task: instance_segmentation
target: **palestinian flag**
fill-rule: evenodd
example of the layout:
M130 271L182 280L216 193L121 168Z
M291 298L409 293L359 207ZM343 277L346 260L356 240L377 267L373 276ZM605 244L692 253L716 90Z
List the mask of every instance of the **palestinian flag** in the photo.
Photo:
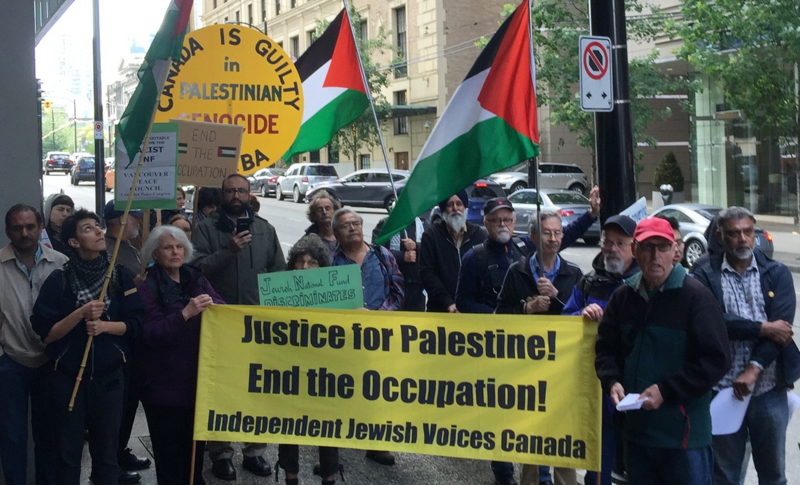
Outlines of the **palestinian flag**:
M318 150L328 144L337 131L360 116L369 105L367 90L364 85L355 43L348 16L343 9L321 36L314 42L295 64L302 81L305 104L301 127L293 144L282 158L289 164L293 155L304 152Z
M234 147L218 147L218 149L217 156L223 158L236 158L236 148Z
M137 74L140 81L117 126L117 135L120 141L117 145L116 165L127 167L135 160L150 126L158 97L164 86L169 65L168 58L179 59L194 0L171 0L162 24L153 41Z
M178 153L181 154L187 154L188 152L188 144L186 143L179 143L178 146Z
M539 154L539 140L534 68L529 26L530 8L529 1L524 1L502 25L479 56L464 80L454 93L422 150L394 209L384 225L377 243L380 244L408 226L417 216L481 178Z

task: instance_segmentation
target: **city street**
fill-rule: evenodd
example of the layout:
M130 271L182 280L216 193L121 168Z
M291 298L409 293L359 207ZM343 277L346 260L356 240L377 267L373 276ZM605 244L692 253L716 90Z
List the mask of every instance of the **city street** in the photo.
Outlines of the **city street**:
M348 483L355 485L379 483L390 484L451 484L456 483L491 485L493 478L487 462L407 454L399 454L397 465L393 467L383 467L365 459L360 451L342 449L341 461L344 465ZM306 217L307 204L297 204L290 199L282 201L259 197L261 204L260 215L265 218L276 228L285 254L297 239L301 237L309 223ZM73 198L76 205L94 209L94 184L84 183L77 187L70 185L68 176L58 174L43 177L44 196L62 190ZM786 472L789 483L800 480L800 462L797 458L800 439L800 419L793 419L789 424L786 453ZM561 253L565 258L577 264L586 272L591 269L591 262L599 250L599 246L587 246L580 242ZM135 452L140 455L147 453L152 459L150 442L143 413L140 407L131 445ZM319 479L311 474L311 465L317 461L315 449L302 446L300 483L305 484L317 483ZM376 224L387 215L384 210L356 208L357 212L364 218L364 231L368 240ZM238 468L239 483L266 483L251 474ZM152 468L142 472L143 479L142 483L155 484L155 473ZM751 461L745 485L757 485L756 473ZM89 462L88 447L84 452L83 483L88 483ZM204 478L211 484L224 484L210 475L210 462L206 459ZM272 462L276 459L277 449L275 445L269 445L266 459ZM796 292L800 297L800 274L792 273ZM779 244L787 238L776 237L776 254L788 251ZM233 461L238 465L241 461L241 452ZM800 318L796 314L794 325L800 324ZM800 337L795 334L795 341L800 342ZM112 194L108 193L106 198L110 201Z

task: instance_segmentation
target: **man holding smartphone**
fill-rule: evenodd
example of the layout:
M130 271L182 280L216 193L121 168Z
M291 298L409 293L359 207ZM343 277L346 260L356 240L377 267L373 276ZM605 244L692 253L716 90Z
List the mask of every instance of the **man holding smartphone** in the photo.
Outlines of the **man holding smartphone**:
M250 192L248 179L238 174L234 174L226 178L222 185L222 202L219 210L211 214L198 225L193 234L192 241L196 253L192 263L200 268L213 287L228 304L259 305L257 274L285 270L285 258L275 229L269 222L255 214L249 204ZM209 442L206 448L213 462L212 471L216 478L223 480L236 480L236 471L232 462L234 452L229 442ZM263 456L266 446L262 444L245 444L243 466L247 470L259 476L269 476L272 470Z

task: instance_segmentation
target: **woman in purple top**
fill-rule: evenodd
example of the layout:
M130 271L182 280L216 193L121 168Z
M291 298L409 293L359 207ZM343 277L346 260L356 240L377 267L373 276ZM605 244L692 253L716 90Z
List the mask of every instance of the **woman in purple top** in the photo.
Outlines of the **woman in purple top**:
M137 379L152 441L158 485L185 485L189 483L193 436L192 438L200 334L201 314L210 304L225 304L198 269L183 262L191 259L193 248L184 231L174 226L158 226L151 234L142 252L143 258L155 264L148 269L146 280L137 287L147 310L141 338L137 343ZM202 474L204 442L196 442L194 485L204 485Z

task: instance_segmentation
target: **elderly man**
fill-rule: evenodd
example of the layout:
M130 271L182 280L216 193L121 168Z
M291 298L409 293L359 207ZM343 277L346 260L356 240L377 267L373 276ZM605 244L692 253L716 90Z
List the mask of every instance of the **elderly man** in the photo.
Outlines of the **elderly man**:
M563 315L579 315L599 323L612 293L627 279L639 271L638 263L633 259L632 244L636 223L626 215L617 215L608 218L602 227L601 242L601 251L593 261L593 270L582 277L574 289L562 312ZM614 434L621 430L615 430L615 425L611 420L611 416L614 412L610 399L607 395L603 402L603 459L600 485L610 485L612 481L612 469L618 476L623 476L624 470L622 455L622 443ZM586 475L585 484L597 485L597 472L589 471Z
M581 277L582 273L579 267L561 258L558 254L564 237L560 215L554 211L544 210L541 214L541 232L542 240L539 240L539 221L533 217L528 229L533 242L541 253L543 268L539 263L537 253L519 260L509 267L502 288L497 297L497 314L560 314L573 288ZM521 485L538 485L540 481L540 470L538 466L525 464L522 468ZM557 485L571 485L577 482L576 470L555 468L553 477ZM514 483L500 480L497 476L499 468L495 467L495 473L499 483Z
M723 317L711 294L699 281L687 277L683 266L674 264L675 248L674 234L668 222L658 218L641 220L634 233L633 253L642 271L626 280L611 297L600 321L596 346L595 367L603 388L616 406L628 393L640 393L641 409L626 413L623 434L629 484L710 484L713 466L710 410L711 389L728 370L730 363L730 350Z
M350 264L358 264L361 269L364 309L389 311L400 310L404 300L403 277L391 252L383 247L365 243L363 235L363 219L351 209L343 208L336 211L332 218L332 228L339 244L332 257L332 267ZM395 457L390 451L366 451L366 457L380 464L390 466L395 464Z
M34 443L36 484L55 484L55 458L53 454L55 443L50 440L53 430L49 421L52 411L47 408L48 392L46 386L47 373L53 371L44 352L44 344L34 332L29 320L40 289L49 275L67 262L67 257L41 243L40 238L44 225L43 217L36 208L22 204L16 204L6 213L5 231L10 242L0 250L0 286L4 295L0 304L0 394L0 447L5 483L9 485L23 485L27 483L28 420L29 398L31 406L31 421Z
M785 453L786 431L789 418L786 391L800 376L800 353L792 338L792 323L795 314L796 298L791 274L786 266L770 259L755 248L755 218L749 210L741 207L729 207L718 214L716 237L722 247L723 253L715 253L693 272L697 279L712 291L725 316L733 362L729 371L715 387L716 392L731 387L738 400L752 394L741 429L734 434L714 436L714 484L741 484L743 459L748 436L752 447L752 455L760 483L785 484Z
M473 246L484 242L487 237L486 233L480 226L467 222L466 212L469 201L466 191L462 191L440 202L441 219L435 220L422 236L420 254L420 276L424 287L428 294L427 311L457 313L455 296L462 256Z
M307 211L307 218L312 223L305 231L306 234L317 234L326 246L331 256L339 245L331 225L333 214L342 207L341 203L335 199L326 191L322 190L314 194L310 201Z
M197 226L192 237L195 253L194 264L200 268L213 287L228 304L259 305L257 274L285 270L285 260L276 231L270 223L256 214L249 205L250 189L248 179L238 174L227 176L222 185L222 202L219 210L212 213ZM229 442L208 442L207 449L213 463L212 472L218 479L231 481L236 479L236 472L232 461L234 450ZM243 449L243 468L258 476L269 476L273 471L263 456L266 446L262 443L246 443Z

